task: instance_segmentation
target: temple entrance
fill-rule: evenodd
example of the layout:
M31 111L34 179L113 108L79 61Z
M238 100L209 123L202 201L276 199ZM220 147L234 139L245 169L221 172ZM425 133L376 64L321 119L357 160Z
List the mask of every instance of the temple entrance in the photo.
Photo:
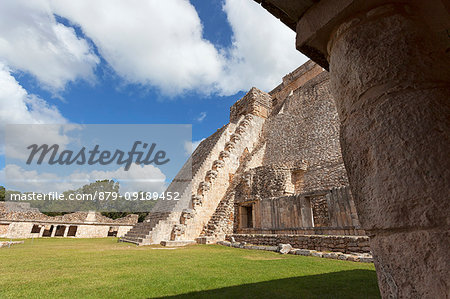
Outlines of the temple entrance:
M33 225L31 232L33 234L37 234L35 233L39 234L40 232L41 226L39 225L35 225L37 224Z
M58 225L56 228L55 236L63 237L65 232L66 226L62 225Z
M252 228L254 227L253 218L253 204L252 204L245 206L241 206L241 212L240 210L241 220L241 227L244 228Z
M50 227L46 226L45 228L42 236L45 237L51 237L54 227L53 225L50 225Z
M106 236L111 237L117 237L118 232L118 228L116 227L110 227L108 233L108 235Z
M70 226L68 230L68 232L67 236L70 237L75 237L76 235L77 230L77 226Z

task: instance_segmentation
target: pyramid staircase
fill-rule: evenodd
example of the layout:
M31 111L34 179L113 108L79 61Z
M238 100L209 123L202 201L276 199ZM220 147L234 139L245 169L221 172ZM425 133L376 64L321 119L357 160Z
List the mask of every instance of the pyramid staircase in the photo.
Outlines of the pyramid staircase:
M197 148L169 186L166 192L183 190L180 201L158 201L143 223L139 223L124 236L121 241L134 243L139 245L160 244L169 244L173 242L177 244L191 243L202 235L217 235L221 226L226 226L224 222L229 221L232 213L234 197L228 197L227 192L233 177L240 166L246 153L251 152L258 144L264 123L270 112L272 103L271 95L253 88L230 108L230 123L220 129L201 143Z
M207 224L204 228L200 236L201 240L200 243L209 243L213 242L217 240L223 240L226 234L230 234L233 232L234 212L234 192L228 195L223 199L220 202L214 213L211 217Z
M232 177L240 165L242 155L247 151L251 151L257 143L264 122L263 118L249 114L248 113L243 119L239 121L238 125L223 149L219 154L218 159L213 162L210 170L206 172L205 180L199 183L197 190L192 196L192 209L183 211L180 218L180 223L175 226L171 236L171 240L193 240L199 237L207 224L216 211L219 204L224 197L230 185Z
M139 245L150 245L145 242L149 234L155 227L159 221L166 219L169 215L169 213L153 213L150 221L139 222L124 235L120 240L126 242L133 243Z
M230 184L231 177L239 167L242 154L246 151L251 151L257 142L265 119L251 114L239 117L238 123L234 125L230 123L228 129L232 131L231 135L224 134L224 138L218 144L217 150L211 152L209 156L216 158L212 159L208 157L204 163L206 167L200 167L193 177L191 184L185 187L184 195L192 192L190 204L185 208L173 206L171 211L157 212L151 212L147 220L139 223L130 230L121 240L139 245L159 244L163 241L186 241L190 243L201 235L208 223L213 216L219 223L226 213L226 200L219 206L222 201Z

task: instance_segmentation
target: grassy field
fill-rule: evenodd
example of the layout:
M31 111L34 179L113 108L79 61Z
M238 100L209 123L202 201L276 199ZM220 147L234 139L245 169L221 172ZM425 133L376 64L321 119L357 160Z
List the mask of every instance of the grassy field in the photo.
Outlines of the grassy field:
M230 248L217 245L196 245L172 250L159 247L138 247L125 243L117 243L116 239L45 239L26 240L24 244L0 249L0 298L96 298L100 297L115 298L148 298L152 297L199 298L380 298L373 264L367 264L292 255L280 255L276 253Z

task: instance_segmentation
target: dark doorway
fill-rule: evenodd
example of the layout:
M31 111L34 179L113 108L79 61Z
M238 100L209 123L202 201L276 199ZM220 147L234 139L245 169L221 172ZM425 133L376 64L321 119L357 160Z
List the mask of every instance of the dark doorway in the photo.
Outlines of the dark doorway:
M52 232L53 232L54 227L52 224L49 228L47 227L45 228L43 233L43 237L51 237Z
M55 237L56 236L63 237L64 235L64 231L65 233L66 226L62 225L60 225L56 227Z
M110 227L108 233L108 237L117 237L118 229L114 227Z
M39 233L40 233L41 226L37 225L33 225L31 232L32 234Z
M77 230L77 226L70 226L68 230L68 232L67 236L70 237L75 237L76 235Z
M247 227L249 228L253 228L253 209L252 205L247 207Z
M250 205L246 206L241 206L241 227L244 228L253 228L253 205Z

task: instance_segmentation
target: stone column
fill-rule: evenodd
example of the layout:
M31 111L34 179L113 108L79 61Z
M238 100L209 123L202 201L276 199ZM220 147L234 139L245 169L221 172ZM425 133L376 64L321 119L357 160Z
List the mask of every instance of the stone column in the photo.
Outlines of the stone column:
M301 213L302 227L312 227L314 226L313 221L313 217L310 199L311 198L301 197Z
M57 229L57 225L55 225L54 224L53 229L51 233L51 237L55 237L55 234Z
M66 227L65 225L65 230L63 236L66 237L67 237L68 232L69 228L68 224Z
M374 257L381 291L384 298L446 298L450 287L449 239L450 125L450 65L448 53L413 7L403 4L387 4L354 15L335 28L328 43L331 82L341 122L341 143L343 155L361 224L371 238L370 244Z
M40 237L42 237L45 229L45 225L42 225L40 229L39 236Z

